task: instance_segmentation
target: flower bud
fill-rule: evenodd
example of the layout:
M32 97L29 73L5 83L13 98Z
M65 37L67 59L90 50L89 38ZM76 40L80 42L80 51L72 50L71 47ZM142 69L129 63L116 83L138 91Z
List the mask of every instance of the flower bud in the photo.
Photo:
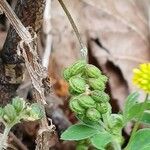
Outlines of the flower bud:
M96 109L102 114L103 114L107 113L109 108L108 107L107 103L98 103Z
M88 81L89 85L92 89L97 90L104 91L105 87L105 85L103 81L102 82L101 78L96 78L98 79L92 78L91 77Z
M100 102L108 102L110 98L109 95L104 92L104 91L95 90L91 92L91 96L93 99L95 101L99 103Z
M25 107L25 102L22 98L16 97L17 98L13 98L12 103L12 104L14 107L17 113L18 113L24 109Z
M89 108L86 113L86 117L91 121L92 121L96 122L100 120L101 116L99 112L99 111L94 108Z
M73 92L78 93L80 94L85 92L86 88L86 83L83 78L79 77L73 77L69 79L69 87L70 85L69 89Z
M98 78L101 74L101 72L98 68L93 65L89 64L87 64L85 68L85 72L88 77L93 78Z
M8 116L5 118L9 118L7 119L11 121L12 122L13 122L17 116L16 111L13 105L9 104L7 104L4 108L4 115Z
M77 96L73 98L72 98L69 103L70 109L74 112L78 114L83 114L85 111L85 109L80 106L78 102L78 96Z
M86 62L84 60L80 60L78 61L71 66L70 69L71 75L73 76L83 72L86 65Z
M90 108L95 106L95 102L90 96L86 95L81 95L80 97L79 95L78 102L80 105L81 106L84 108Z

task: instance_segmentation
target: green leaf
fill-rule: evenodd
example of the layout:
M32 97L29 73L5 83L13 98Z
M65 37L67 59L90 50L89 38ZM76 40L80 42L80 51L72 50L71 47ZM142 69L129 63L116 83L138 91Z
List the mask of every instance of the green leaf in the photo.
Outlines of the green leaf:
M146 113L145 111L140 121L145 124L150 124L150 111L146 111Z
M63 140L73 140L77 141L79 140L86 139L98 133L99 131L97 130L87 126L83 124L78 124L70 126L67 130L62 133L61 138Z
M148 128L144 128L146 129L142 129L136 132L135 137L134 135L133 139L127 149L130 150L150 150L150 137L149 139L150 135L150 129Z
M127 111L129 112L124 116L124 122L126 123L134 119L138 119L139 118L141 106L143 105L143 102L139 103L134 104L132 107L129 107L131 108ZM147 110L145 111L150 110L150 102L148 101L145 105L145 110ZM145 115L144 117L146 117Z
M112 136L107 132L100 132L100 133L95 135L91 138L91 142L93 146L101 150L105 150L105 146L112 141Z
M131 93L127 98L125 101L125 104L123 112L123 113L125 117L128 113L128 112L132 106L134 106L138 101L139 93L137 92L133 92L135 93Z

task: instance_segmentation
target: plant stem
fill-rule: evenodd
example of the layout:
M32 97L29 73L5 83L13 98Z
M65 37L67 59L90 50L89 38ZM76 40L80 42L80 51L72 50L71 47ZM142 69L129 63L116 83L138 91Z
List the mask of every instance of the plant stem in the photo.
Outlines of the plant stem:
M127 150L127 149L131 142L135 134L139 127L141 118L142 118L144 110L145 110L146 103L148 100L149 94L146 94L145 100L144 101L142 105L139 113L139 117L133 128L129 141L125 149L123 150Z
M83 42L77 27L70 13L66 7L63 1L64 0L58 0L60 4L68 18L70 22L75 33L80 44L81 49L80 53L81 51L81 55L85 60L87 56L87 49L84 43L85 42Z
M112 145L114 149L115 150L121 150L121 147L119 143L115 140L112 142Z
M4 150L2 149L7 146L8 135L10 131L11 127L10 126L6 126L4 130L4 132L0 141L0 150Z

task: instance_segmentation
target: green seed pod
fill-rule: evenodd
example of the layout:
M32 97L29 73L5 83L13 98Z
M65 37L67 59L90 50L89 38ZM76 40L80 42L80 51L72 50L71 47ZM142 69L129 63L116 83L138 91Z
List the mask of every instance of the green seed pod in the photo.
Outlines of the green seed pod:
M123 124L123 116L120 114L111 114L111 122L110 122L113 127L121 127Z
M88 77L93 78L98 78L101 74L101 72L98 68L93 65L89 64L87 64L85 68L85 72Z
M78 96L74 97L70 100L69 105L71 110L77 114L84 114L85 110L85 109L80 106L78 102Z
M24 109L25 107L25 103L24 99L17 97L16 97L12 99L12 104L14 107L17 113L18 113Z
M86 62L84 60L80 60L76 62L70 67L71 76L72 75L73 76L83 72L86 65Z
M78 102L80 105L81 106L86 109L89 108L95 107L95 102L90 96L86 95L81 95L80 97L79 95Z
M105 75L101 75L100 77L103 82L105 83L109 80L108 79Z
M68 88L70 94L73 96L76 96L80 94L75 91L70 87L69 86L69 90Z
M9 120L13 122L17 116L16 111L13 105L9 104L7 104L4 108L4 115L6 115L7 116Z
M88 81L89 85L92 89L97 90L104 91L105 87L105 85L103 81L102 82L101 78L96 78L98 79L92 78L91 77Z
M4 113L4 111L2 107L0 107L0 118L2 118Z
M31 108L30 111L30 116L28 120L32 121L41 119L44 115L44 110L43 106L40 105L36 103L33 104L29 107Z
M99 111L94 108L89 108L86 113L86 117L91 121L92 121L96 122L100 120L101 116L99 112Z
M95 90L91 92L91 96L93 99L95 101L99 103L100 102L108 102L110 98L109 95L104 92L104 91Z
M109 108L108 109L108 104L106 103L97 103L96 109L102 114L104 114L108 112Z
M66 68L63 72L63 76L66 81L68 81L71 77L71 73L70 68Z
M84 79L80 77L73 77L69 79L69 85L70 87L69 88L72 92L82 94L80 93L84 93L86 89L86 83Z

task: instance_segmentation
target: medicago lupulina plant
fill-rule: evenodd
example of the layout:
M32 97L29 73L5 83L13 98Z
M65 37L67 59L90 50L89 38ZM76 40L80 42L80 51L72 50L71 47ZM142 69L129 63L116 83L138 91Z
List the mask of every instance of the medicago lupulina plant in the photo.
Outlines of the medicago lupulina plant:
M7 104L4 108L0 107L0 122L2 122L3 123L5 127L4 132L1 139L0 140L0 150L1 150L7 147L7 143L8 135L10 131L13 126L19 123L23 120L24 121L33 121L38 120L42 118L44 114L44 108L40 105L36 103L31 104L24 102L26 101L22 98L16 97L12 99L12 103L11 104Z
M93 65L87 63L83 60L79 60L69 67L64 70L63 74L65 79L69 85L69 90L71 97L69 104L70 108L75 114L79 122L76 124L69 127L66 131L62 133L61 138L63 140L70 140L77 141L77 150L86 150L92 145L93 149L108 150L119 150L123 149L128 150L150 150L150 128L147 127L150 123L150 102L148 99L148 93L150 93L150 63L140 65L140 69L134 69L133 83L145 91L146 95L145 101L141 102L138 100L139 94L138 92L133 93L128 96L125 103L122 113L114 114L111 110L111 106L109 102L110 97L105 92L106 83L108 79L98 68ZM135 122L129 141L126 145L124 144L125 140L122 134L122 131L127 124L133 121ZM147 124L146 128L138 130L140 124Z

